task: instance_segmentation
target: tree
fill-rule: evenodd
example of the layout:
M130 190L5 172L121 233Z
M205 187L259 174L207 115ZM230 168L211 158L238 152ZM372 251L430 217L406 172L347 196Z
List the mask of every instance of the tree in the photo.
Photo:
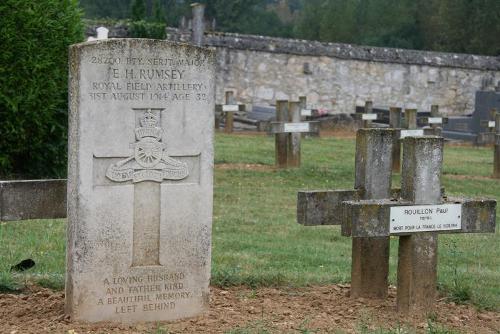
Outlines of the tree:
M77 0L39 0L35 1L13 0L2 0L0 4L0 34L1 38L0 67L0 173L2 177L12 177L16 175L24 177L61 177L66 174L67 126L67 113L68 45L83 41L83 27Z
M131 6L131 16L133 20L137 21L144 20L146 17L146 4L144 0L133 0Z
M164 9L161 4L160 0L155 0L153 1L152 12L152 20L156 22L159 22L164 23L165 21L165 16Z

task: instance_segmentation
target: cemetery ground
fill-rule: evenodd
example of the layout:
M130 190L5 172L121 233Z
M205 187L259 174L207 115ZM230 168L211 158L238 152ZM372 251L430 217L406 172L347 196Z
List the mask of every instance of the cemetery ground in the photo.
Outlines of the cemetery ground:
M210 332L217 333L311 333L316 332L355 333L499 333L500 326L500 234L474 234L440 235L439 240L438 278L440 298L435 310L426 317L411 315L404 317L395 313L395 288L391 286L388 300L381 301L348 298L352 239L340 236L340 226L304 227L296 224L296 196L299 189L352 189L354 174L354 137L325 136L321 138L308 138L302 141L302 167L298 169L278 170L274 168L274 137L260 135L216 134L214 219L213 234L211 296L210 310L205 316L170 323L127 325L70 323L63 313L63 298L65 251L65 219L1 223L0 232L0 333L144 333ZM492 148L446 145L444 152L443 185L449 195L483 196L500 200L500 182L490 178L492 169ZM393 286L396 280L398 238L394 236L391 240L390 281ZM35 267L21 273L11 273L9 267L28 257L36 262ZM393 186L399 186L399 173L393 176Z

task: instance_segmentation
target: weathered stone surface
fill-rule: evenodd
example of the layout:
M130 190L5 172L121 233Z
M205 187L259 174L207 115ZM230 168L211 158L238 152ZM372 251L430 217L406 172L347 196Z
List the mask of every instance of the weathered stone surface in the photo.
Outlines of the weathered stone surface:
M356 144L355 169L355 188L359 190L359 196L363 199L388 199L391 195L392 152L395 136L395 130L389 129L361 129L357 131ZM389 253L390 241L388 237L374 238L352 238L351 297L382 298L387 297L389 261ZM365 107L369 112L372 103L367 102Z
M497 57L373 47L248 35L206 31L204 43L217 49L217 102L223 103L225 88L230 87L236 89L238 100L248 104L272 103L281 99L294 99L295 92L306 92L312 108L326 108L335 113L348 113L353 110L358 102L373 98L375 104L400 105L415 103L415 109L428 110L431 105L438 104L444 114L464 114L473 112L476 90L493 89L500 78L500 63ZM168 27L166 31L168 40L185 41L193 39L190 31ZM126 37L130 34L127 24L110 27L110 37ZM87 35L94 35L96 26L87 27Z
M298 192L297 209L297 222L302 225L307 226L330 225L340 225L342 222L341 211L341 204L345 201L355 200L359 198L359 192L356 190L332 190L330 191L304 191Z
M357 133L355 167L355 188L361 190L361 198L366 199L386 199L390 197L391 187L392 163L392 149L395 136L395 130L391 129L360 129Z
M209 292L213 175L214 73L214 54L210 50L164 41L137 39L112 39L75 45L70 48L70 107L69 148L66 310L75 320L128 322L168 320L197 315L207 308Z
M66 217L66 180L26 180L24 181L0 181L0 221L13 221L31 219L41 219L62 218Z

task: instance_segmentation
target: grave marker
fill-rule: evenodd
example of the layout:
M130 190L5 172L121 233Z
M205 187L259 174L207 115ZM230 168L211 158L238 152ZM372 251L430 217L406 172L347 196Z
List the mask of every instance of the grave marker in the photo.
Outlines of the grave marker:
M164 41L140 39L112 39L73 45L70 50L70 102L66 311L73 319L93 322L100 321L133 322L170 320L198 315L207 308L209 295L213 163L214 53L206 49Z
M430 129L426 129L425 134L430 135L441 136L442 132L442 126L443 124L447 124L448 120L448 118L446 117L442 117L439 112L439 106L437 105L432 105L431 108L430 117L425 118L424 121L426 124L430 126Z
M300 167L301 161L301 133L319 133L319 122L301 122L301 102L289 102L285 100L280 100L276 102L276 122L271 122L271 134L275 134L276 166L280 168L293 167Z
M399 312L430 312L435 302L437 274L437 233L495 233L496 200L473 200L457 198L443 201L440 183L444 142L443 138L434 136L425 136L404 138L401 196L399 200L381 200L347 201L342 204L342 232L344 236L375 238L392 235L400 235L399 249L397 306Z
M373 102L371 101L366 101L365 104L363 113L356 113L352 114L353 118L358 120L361 124L361 128L368 128L372 127L372 121L379 119L378 118L378 114L374 113L373 112Z
M216 105L215 123L215 127L217 130L220 126L220 119L224 117L224 133L232 133L234 128L234 114L240 111L245 111L245 105L235 103L234 92L232 91L225 91L225 104L221 105Z
M480 145L486 145L495 144L496 131L495 126L495 118L497 113L497 109L494 109L490 110L490 119L488 120L484 120L480 121L480 124L481 128L487 128L486 132L480 132L478 135L477 140L477 144Z
M307 226L330 225L341 225L342 202L350 200L371 199L390 199L400 190L391 190L392 151L392 147L396 140L396 130L390 129L361 129L357 131L356 147L355 180L354 190L304 191L298 192L297 211L297 223ZM389 237L384 237L371 239L362 237L352 239L352 277L351 296L355 297L378 298L383 298L387 297L389 261Z

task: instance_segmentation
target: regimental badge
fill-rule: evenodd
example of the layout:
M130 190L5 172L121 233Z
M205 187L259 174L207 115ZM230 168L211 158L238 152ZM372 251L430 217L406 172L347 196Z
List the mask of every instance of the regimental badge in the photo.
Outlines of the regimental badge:
M147 109L140 121L140 127L135 129L136 142L131 145L134 150L134 154L127 158L109 166L106 172L106 176L111 180L117 182L122 182L131 181L134 183L145 181L150 181L161 182L164 180L181 180L185 178L189 175L188 166L185 162L178 161L168 156L165 151L166 145L162 142L163 130L159 125L159 119L151 111L151 109Z

